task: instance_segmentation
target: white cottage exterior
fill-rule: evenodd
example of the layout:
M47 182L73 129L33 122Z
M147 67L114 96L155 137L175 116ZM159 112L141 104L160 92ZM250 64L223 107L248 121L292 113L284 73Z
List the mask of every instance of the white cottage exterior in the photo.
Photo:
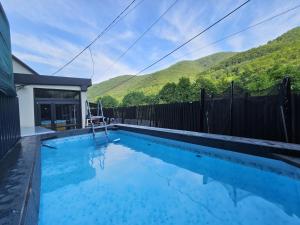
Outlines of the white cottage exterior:
M14 77L19 103L20 125L22 130L35 127L42 127L53 130L61 130L83 128L85 124L86 111L85 106L87 88L92 84L90 79L51 76L41 75L39 74L15 56L13 56L13 67Z

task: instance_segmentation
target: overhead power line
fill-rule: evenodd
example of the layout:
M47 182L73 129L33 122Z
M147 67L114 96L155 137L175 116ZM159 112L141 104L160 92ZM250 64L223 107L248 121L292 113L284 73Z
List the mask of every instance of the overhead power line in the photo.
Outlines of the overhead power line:
M226 36L211 43L202 47L187 53L187 54L183 55L185 56L189 55L200 50L204 49L208 47L216 44L232 37L249 30L260 25L270 21L274 19L290 12L299 8L300 6L300 5L297 5L291 8L281 12L277 14L260 21L245 28L233 33Z
M137 75L143 72L161 61L166 58L170 55L177 51L204 33L219 23L223 20L228 17L235 12L245 5L251 1L249 0L246 1L230 12L228 13L224 16L206 28L194 36L177 47L173 50L162 57L156 61L145 68L139 71L136 75Z
M95 66L93 57L91 48L89 46L88 50L89 48L90 58L91 56L92 67L92 71L91 80L93 78L94 74L94 68Z
M230 34L221 38L206 45L191 51L176 58L182 58L204 49L208 47L212 46L226 40L235 36L239 34L247 31L253 28L263 24L272 20L276 18L284 15L290 12L299 8L300 8L300 4L293 7L283 11L279 13L262 20L261 21L244 28L236 32ZM163 64L163 66L166 66L168 64Z
M127 11L127 13L125 13L122 17L121 16L117 22L116 20L116 23L123 19L125 17L133 11L143 2L145 1L143 0L141 0L135 4L132 8Z
M124 81L114 86L107 91L110 91L116 88L134 78L141 73L146 70L158 63L180 49L193 40L201 35L226 18L238 10L245 5L251 1L249 0L246 1L234 9L221 18L194 36L180 45L170 52L159 59L157 60L153 63L145 68L141 70L137 73Z
M70 60L58 69L53 73L51 74L53 75L57 74L59 72L64 69L64 68L70 64L86 50L92 45L101 37L108 31L115 22L120 21L119 19L131 6L136 0L133 0L130 4L125 7L117 17L115 17L113 21L107 25L103 31L97 35L97 37L92 40L86 47L77 54Z
M89 51L92 64L92 74L90 78L91 80L94 77L95 73L95 63L93 57L91 46L89 47L88 48ZM128 11L128 12L121 17L120 16L119 20L116 21L116 23L123 19L125 17L141 4L144 0L140 0L137 4L133 5L135 6L133 7L129 10Z
M139 41L156 25L168 12L178 1L179 0L175 0L158 18L138 37L121 55L112 63L108 66L107 72L114 67L116 63L132 49L138 42Z

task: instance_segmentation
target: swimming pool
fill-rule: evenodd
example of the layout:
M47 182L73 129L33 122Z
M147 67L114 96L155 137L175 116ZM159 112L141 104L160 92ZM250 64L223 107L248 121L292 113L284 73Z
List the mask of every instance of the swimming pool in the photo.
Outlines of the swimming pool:
M270 224L300 224L300 170L278 161L196 145L124 131L109 131L109 139L121 138L118 142L106 144L103 133L97 134L96 143L90 134L44 141L44 143L58 149L42 147L41 152L42 173L39 225L76 224L92 225L97 224L181 224L247 224L251 225Z

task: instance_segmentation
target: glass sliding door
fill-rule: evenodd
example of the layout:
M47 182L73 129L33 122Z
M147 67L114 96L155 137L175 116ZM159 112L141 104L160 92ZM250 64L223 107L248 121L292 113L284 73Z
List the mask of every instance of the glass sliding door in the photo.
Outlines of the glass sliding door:
M52 122L51 113L51 104L40 104L39 108L40 112L40 126L51 129L52 128L52 124L51 120Z
M81 113L80 92L78 91L54 90L42 89L34 89L35 103L35 120L36 126L40 126L51 129L60 131L64 130L81 128Z
M54 123L55 125L55 129L57 130L74 129L79 128L78 120L79 114L79 109L78 105L74 104L56 104L55 107L55 119Z

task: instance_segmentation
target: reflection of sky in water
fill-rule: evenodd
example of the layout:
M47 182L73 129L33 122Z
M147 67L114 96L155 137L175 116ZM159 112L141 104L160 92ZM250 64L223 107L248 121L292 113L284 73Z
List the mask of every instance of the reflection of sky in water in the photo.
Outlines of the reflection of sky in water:
M129 135L124 132L111 132L110 138L121 138L120 143L99 144L95 145L91 138L73 139L70 141L56 140L48 142L59 148L57 150L42 148L42 189L40 215L40 224L44 225L49 224L92 224L190 224L259 224L300 224L300 181L270 172L203 155L197 158L194 152L180 150L176 147L176 142L170 141L170 145L165 145L159 142L154 138L152 139ZM277 163L277 167L287 168L283 164ZM264 160L268 165L272 160Z

